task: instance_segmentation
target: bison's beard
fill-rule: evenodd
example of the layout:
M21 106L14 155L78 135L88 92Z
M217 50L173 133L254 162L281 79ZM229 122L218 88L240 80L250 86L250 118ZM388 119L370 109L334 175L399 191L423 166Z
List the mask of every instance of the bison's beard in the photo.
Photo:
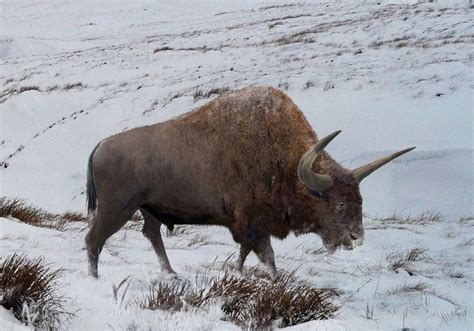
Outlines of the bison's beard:
M362 245L364 241L364 237L363 236L353 240L348 236L346 237L345 237L341 240L337 242L325 241L323 238L323 244L329 253L332 254L340 247L341 247L345 250L351 250L356 246L360 246Z

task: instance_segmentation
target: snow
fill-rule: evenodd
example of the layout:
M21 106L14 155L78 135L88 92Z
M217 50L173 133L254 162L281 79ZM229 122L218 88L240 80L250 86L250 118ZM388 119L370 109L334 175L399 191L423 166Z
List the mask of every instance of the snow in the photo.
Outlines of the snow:
M370 176L361 184L367 233L365 245L351 252L339 251L334 255L310 253L322 245L316 236L291 237L274 243L278 268L288 271L298 268L301 277L318 286L333 286L341 292L341 301L347 300L335 320L311 322L291 329L366 329L467 330L474 324L472 294L473 267L472 254L472 222L460 222L461 218L474 216L473 127L474 122L472 61L473 23L469 1L325 1L170 1L59 1L1 1L0 47L0 160L7 168L0 168L0 196L18 197L53 212L85 209L84 190L87 156L99 140L128 128L159 122L188 111L209 100L193 101L194 91L220 87L239 88L251 84L281 85L302 110L320 137L339 129L344 130L326 149L346 167L355 168L387 153L411 146L418 148ZM228 330L234 325L220 321L218 306L207 311L171 313L139 311L113 302L112 286L131 274L133 280L126 299L145 292L152 281L170 278L158 271L158 263L149 243L137 231L121 230L107 244L99 265L101 278L94 281L87 276L82 230L73 228L65 232L36 228L8 219L0 219L2 257L17 251L32 257L40 256L66 270L63 279L71 310L77 312L70 329L139 328ZM222 263L238 249L225 228L195 228L179 237L164 238L172 264L186 280L201 272L219 273L210 262ZM387 257L394 252L401 253L417 247L425 249L430 259L416 262L416 275L391 271ZM383 224L376 220L396 213L401 216L418 215L426 211L441 212L443 221L429 224ZM434 293L386 294L397 287L422 282ZM1 329L21 329L6 311L0 310ZM195 236L205 236L205 244L194 243ZM248 265L258 263L253 255Z

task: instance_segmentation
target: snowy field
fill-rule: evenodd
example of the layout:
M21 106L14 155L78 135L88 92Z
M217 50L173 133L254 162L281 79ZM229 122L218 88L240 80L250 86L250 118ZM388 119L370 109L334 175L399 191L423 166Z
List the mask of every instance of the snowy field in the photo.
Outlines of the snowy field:
M159 122L191 110L216 96L211 89L238 88L253 84L267 84L286 90L321 137L340 128L344 132L327 148L330 154L348 168L354 168L392 151L415 145L417 149L373 174L360 186L364 200L366 242L360 249L327 254L315 234L273 242L278 269L289 272L297 269L297 275L318 287L334 287L340 294L341 309L335 319L296 326L297 330L474 330L474 258L473 90L474 20L469 1L435 1L429 4L410 1L162 1L131 0L107 1L0 0L0 196L17 197L52 212L85 211L84 191L87 159L96 143L109 135L137 126ZM78 225L62 231L34 227L9 219L0 219L0 257L16 252L32 257L41 256L59 268L65 268L62 292L69 298L67 309L75 314L68 327L72 330L229 330L237 327L221 320L219 306L205 311L169 313L128 308L114 300L112 287L131 275L125 301L141 295L153 281L171 278L160 272L154 251L138 230L121 230L107 242L99 265L101 276L97 281L88 277L83 240L85 228ZM239 249L225 228L188 227L181 234L163 238L172 264L182 279L193 279L197 273L219 274L223 263ZM22 329L9 312L0 309L0 330ZM399 268L393 267L413 249L422 252ZM425 211L443 216L438 220L419 219ZM256 256L251 256L247 266L257 265Z

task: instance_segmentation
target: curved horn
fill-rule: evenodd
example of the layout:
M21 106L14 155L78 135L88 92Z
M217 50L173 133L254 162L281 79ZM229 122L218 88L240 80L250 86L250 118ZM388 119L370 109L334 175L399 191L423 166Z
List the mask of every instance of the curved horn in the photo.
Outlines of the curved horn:
M416 148L417 147L412 147L405 149L385 157L381 158L366 165L360 167L352 171L353 178L354 177L360 182L366 177L379 168L398 157Z
M314 145L307 150L301 158L298 165L297 172L299 179L303 182L305 186L314 191L318 192L322 192L330 188L333 184L333 180L330 175L322 174L318 174L312 171L312 166L319 152L320 152L342 131L340 130L331 134L320 140Z

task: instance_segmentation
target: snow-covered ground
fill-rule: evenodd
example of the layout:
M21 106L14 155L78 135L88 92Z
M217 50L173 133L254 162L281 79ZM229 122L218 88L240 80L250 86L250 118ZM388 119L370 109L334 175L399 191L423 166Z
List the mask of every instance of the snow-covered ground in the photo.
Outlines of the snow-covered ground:
M345 329L471 329L474 323L472 237L474 196L473 151L473 16L468 1L439 1L416 4L412 1L183 1L64 1L0 1L0 195L25 199L30 203L55 212L85 209L84 188L87 158L94 145L105 136L133 127L158 122L188 111L209 100L194 100L193 93L218 88L237 88L252 84L267 84L286 89L321 137L340 128L343 132L327 150L346 167L356 167L390 151L417 145L417 149L368 177L362 185L367 239L363 247L352 252L339 251L333 256L316 250L322 246L317 236L292 237L274 243L279 268L288 271L298 268L298 273L316 286L335 286L341 293L342 309L336 320L311 323L300 328ZM64 292L71 298L69 309L77 312L70 329L123 329L134 325L138 328L229 329L232 325L219 321L219 309L195 314L134 311L113 302L112 287L130 274L133 279L127 297L140 294L152 280L168 278L159 272L155 255L140 233L130 230L119 231L109 242L101 258L101 278L96 281L87 277L82 232L73 229L65 232L36 228L1 218L0 223L0 250L2 257L14 252L43 257L66 270ZM212 272L238 248L224 228L192 228L181 236L165 238L171 261L182 277L192 279L197 272ZM376 220L396 213L401 216L416 215L428 210L442 213L444 221L424 224L401 224ZM417 248L426 249L421 259L413 263L414 275L389 269L394 256ZM423 291L396 291L420 283L428 287ZM8 314L0 310L0 325L8 323Z

